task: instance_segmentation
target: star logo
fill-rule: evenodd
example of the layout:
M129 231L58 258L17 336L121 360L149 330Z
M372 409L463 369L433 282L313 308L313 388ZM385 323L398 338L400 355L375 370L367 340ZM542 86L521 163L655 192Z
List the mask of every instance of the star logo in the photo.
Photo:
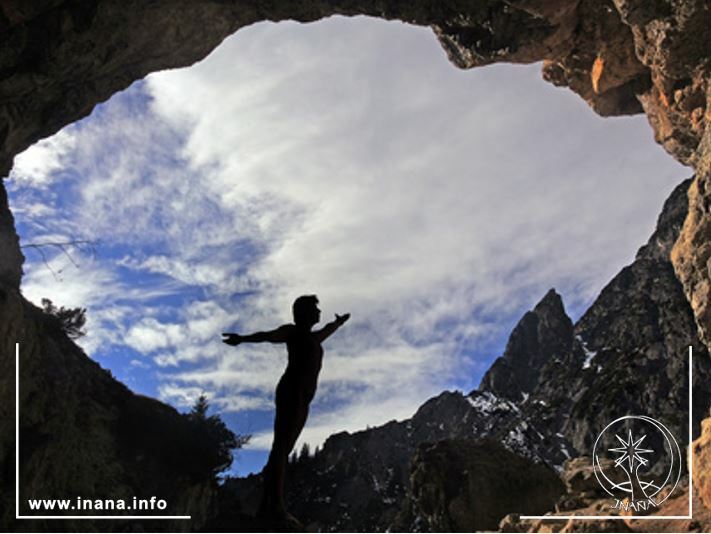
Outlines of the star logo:
M660 422L648 416L627 415L616 419L607 425L598 436L592 449L592 458L595 477L605 491L616 501L610 508L637 512L657 507L671 495L678 484L683 464L681 450L676 440L669 430ZM660 493L664 487L671 489L660 497Z
M629 468L630 472L634 472L635 461L646 467L649 461L640 455L655 452L651 449L645 449L641 448L642 441L646 438L646 434L636 441L633 440L631 428L628 432L628 437L626 441L617 434L614 435L622 445L622 447L608 449L609 452L613 452L621 454L621 456L615 460L615 467L620 467L625 461L629 461Z

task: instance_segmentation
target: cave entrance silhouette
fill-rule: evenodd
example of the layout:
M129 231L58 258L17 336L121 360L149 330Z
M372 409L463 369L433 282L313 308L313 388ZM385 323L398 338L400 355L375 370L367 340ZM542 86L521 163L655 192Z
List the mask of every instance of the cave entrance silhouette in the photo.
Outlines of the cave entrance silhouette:
M260 60L268 62L264 71L244 69L246 89L240 92L233 83L224 84L248 105L264 105L263 115L240 115L245 123L265 125L257 135L245 135L227 147L245 162L242 166L226 159L228 103L203 90L199 80L214 82L227 75L224 69L175 82L149 81L159 121L184 135L156 136L161 146L148 143L156 130L148 119L117 134L121 117L111 117L111 102L91 116L111 126L110 140L129 144L136 161L109 158L122 143L104 143L107 149L66 180L78 188L84 183L93 195L79 195L90 217L76 217L77 228L92 219L92 231L105 232L133 245L136 237L155 239L137 248L144 261L118 262L127 254L124 248L106 262L161 277L171 278L186 287L191 300L229 279L218 267L237 262L222 250L245 244L223 237L238 227L268 251L266 260L256 266L269 275L261 280L287 283L291 274L301 276L297 285L368 288L372 295L360 309L376 318L395 310L399 315L385 326L367 325L374 345L360 348L372 358L359 370L371 383L354 373L353 382L364 389L375 424L410 411L432 391L442 387L430 369L441 370L442 376L480 356L469 348L495 314L474 320L471 311L507 302L501 313L513 316L555 278L565 280L563 290L584 286L578 307L617 266L620 257L641 242L634 234L621 238L619 219L641 220L642 206L655 206L645 217L652 221L664 192L656 194L674 171L669 158L650 156L653 145L645 137L646 154L634 143L649 128L636 119L634 128L599 127L599 120L576 96L546 86L528 67L501 67L472 72L475 79L444 98L444 87L462 73L449 66L436 48L437 60L451 75L420 68L418 78L407 78L426 57L435 57L416 39L384 47L381 33L371 27L355 47L342 21L336 20L309 47L295 41ZM220 358L189 360L205 339L186 340L190 352L166 335L179 320L196 327L199 321L239 308L215 297L216 307L205 306L190 316L183 302L171 302L172 312L163 317L158 314L124 325L132 346L153 355L153 370L187 365L208 366ZM111 308L119 297L110 284L85 275L82 283L93 297L101 286L105 299L96 301L96 310ZM175 399L192 387L238 388L238 383L195 381L178 371ZM352 73L343 74L341 59L354 49L368 52L376 61L368 68L354 58ZM375 411L386 399L376 393L386 387L408 396L401 406ZM634 164L645 181L627 177L628 191L610 169ZM442 341L449 330L459 337L449 362L440 364ZM299 269L298 250L320 250L318 266ZM295 61L300 50L306 58L320 50L331 74L326 76L309 61ZM135 170L182 159L189 171L172 174L168 164L143 175ZM337 53L323 48L324 35L344 39ZM318 72L318 92L303 85L310 69ZM338 78L364 99L358 102L334 85ZM218 104L203 123L195 113L212 101ZM128 91L120 114L130 115L135 94ZM272 170L259 166L254 155L284 165ZM227 228L214 223L230 210L237 212ZM38 291L53 285L31 274L29 281ZM343 120L327 132L318 129L340 113ZM161 331L168 346L151 345L151 335ZM415 29L389 23L398 38ZM592 120L583 133L573 132L585 115ZM192 246L204 235L219 236L204 246ZM171 142L181 147L178 156L160 147ZM623 209L625 200L639 197L630 213ZM343 135L344 124L356 127L361 134ZM482 105L468 107L472 94L481 95ZM335 156L345 155L362 164L356 168ZM630 146L635 152L629 163L619 163ZM231 53L214 55L220 61L235 61ZM179 107L185 112L172 123L167 120ZM261 83L260 74L271 72L279 76ZM263 368L246 372L247 380L265 372ZM274 131L287 139L270 146ZM477 379L469 377L457 386L467 389ZM385 128L385 118L397 120L398 128ZM198 168L217 183L196 178ZM346 199L342 204L326 206L328 198ZM194 190L215 193L208 200L199 197ZM298 227L282 234L279 229L292 222ZM218 366L216 377L236 370ZM302 73L286 70L289 65L305 66ZM314 151L305 152L302 139L309 139ZM554 181L551 168L567 170ZM227 180L218 170L239 171ZM343 242L353 244L355 251L335 247ZM289 108L297 115L289 121L282 114ZM105 169L129 171L106 177ZM404 350L416 354L403 365ZM425 338L417 337L424 324L428 325ZM329 387L342 378L325 377ZM215 216L201 227L200 216ZM489 111L476 120L472 120L475 111ZM573 275L583 272L590 277L581 281ZM117 365L116 375L131 376ZM647 232L646 222L639 225L640 235ZM528 98L530 107L514 107ZM281 34L295 25L283 24ZM125 189L137 192L126 199ZM293 295L295 286L281 291ZM340 396L334 405L350 400ZM305 32L319 32L316 24Z

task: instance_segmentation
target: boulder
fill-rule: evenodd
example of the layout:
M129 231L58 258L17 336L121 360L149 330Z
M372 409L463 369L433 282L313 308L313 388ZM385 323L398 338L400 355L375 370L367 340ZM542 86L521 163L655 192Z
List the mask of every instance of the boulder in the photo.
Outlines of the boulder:
M544 466L536 464L507 450L500 444L491 440L444 440L434 444L423 444L418 448L411 464L411 488L402 513L393 529L432 531L445 531L466 532L496 529L502 518L512 511L523 514L541 514L552 508L556 500L564 492L564 486L556 474Z

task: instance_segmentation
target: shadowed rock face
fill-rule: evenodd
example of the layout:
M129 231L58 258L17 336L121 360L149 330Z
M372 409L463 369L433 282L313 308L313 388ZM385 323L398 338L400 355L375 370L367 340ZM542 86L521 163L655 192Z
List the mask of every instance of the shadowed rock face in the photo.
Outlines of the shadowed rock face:
M0 289L0 390L2 397L0 404L0 531L9 532L30 528L39 531L77 531L92 530L115 531L182 531L201 526L210 515L217 485L205 463L205 451L198 428L173 408L156 400L134 394L91 359L66 335L56 320L26 301L17 291ZM133 497L149 499L152 495L167 501L170 515L192 515L192 521L146 521L34 520L29 527L27 521L15 520L15 361L15 342L20 342L20 514L41 515L28 509L27 499L123 499L130 505Z
M573 324L565 312L560 296L552 288L532 311L526 313L513 330L509 339L503 356L499 357L483 377L479 390L488 391L500 397L515 401L521 401L528 397L538 383L540 371L551 358L560 357L570 352L573 340Z
M148 2L109 0L4 0L0 12L0 177L8 174L14 156L39 139L88 114L95 105L152 71L188 65L206 56L220 41L240 28L259 21L292 19L307 22L333 15L368 15L431 27L453 63L463 69L498 62L544 62L543 78L557 85L570 87L603 116L646 112L658 142L679 161L697 167L697 181L691 192L689 215L673 256L674 267L695 312L697 323L708 344L711 327L711 274L709 264L711 257L711 129L706 127L711 115L711 87L709 83L711 48L711 11L706 0L483 0L475 2L422 0L411 2L376 0L328 2L209 0L198 2L167 0ZM0 223L1 242L12 258L19 257L13 227ZM17 266L0 262L0 279L16 280Z
M682 284L693 309L702 340L706 343L707 347L711 347L711 143L711 128L706 128L700 151L698 165L697 177L690 187L688 197L689 202L688 213L678 239L673 248L671 257L677 277ZM706 115L711 121L711 84L710 86Z
M494 441L456 440L444 440L434 444L424 444L418 447L411 464L411 489L403 510L393 526L394 531L451 532L476 532L496 529L502 517L514 510L519 514L540 515L553 508L557 499L564 491L564 485L553 471L543 466L534 464L512 453Z
M9 288L19 288L22 272L22 266L24 259L19 247L19 239L15 231L14 224L14 217L9 209L7 195L3 183L0 182L0 287L5 286Z
M593 304L575 325L572 350L564 359L550 361L541 372L538 386L532 395L527 416L547 421L549 432L559 432L566 436L579 454L590 454L596 434L620 412L645 414L665 422L682 442L688 431L686 416L688 364L688 345L694 346L694 410L693 433L698 436L700 422L707 412L711 398L707 378L711 370L707 350L699 338L692 312L669 260L669 251L686 215L686 192L692 180L688 180L677 187L665 204L656 229L645 246L641 247L634 262L620 271L607 285ZM559 406L559 410L551 411L536 400L544 400L546 404Z

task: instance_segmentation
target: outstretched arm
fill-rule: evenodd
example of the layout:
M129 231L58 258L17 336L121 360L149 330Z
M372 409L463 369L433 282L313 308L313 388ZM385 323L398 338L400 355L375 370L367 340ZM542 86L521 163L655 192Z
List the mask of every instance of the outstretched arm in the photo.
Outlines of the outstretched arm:
M350 318L350 314L339 315L337 313L335 316L335 320L327 324L321 329L315 332L314 333L315 337L321 342L328 338L332 334L342 325Z
M292 325L284 325L274 330L263 332L259 332L247 335L242 335L235 333L223 333L223 342L229 345L234 346L245 342L258 343L263 342L278 343L282 343L286 342Z

